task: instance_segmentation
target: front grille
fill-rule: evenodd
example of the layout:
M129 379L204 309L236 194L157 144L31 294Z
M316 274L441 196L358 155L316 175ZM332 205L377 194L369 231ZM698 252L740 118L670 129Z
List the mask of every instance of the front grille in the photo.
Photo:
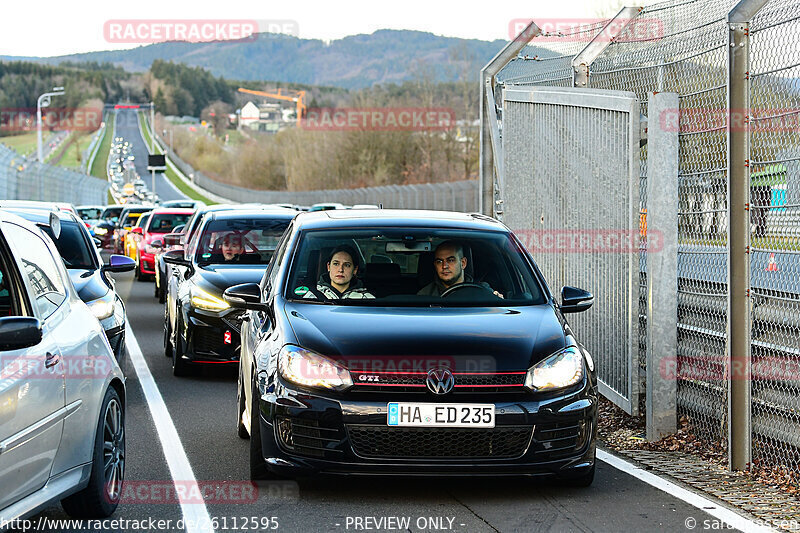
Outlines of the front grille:
M194 350L196 353L221 354L224 348L224 340L221 334L215 330L202 327L194 328L193 336L194 346Z
M353 391L358 392L368 391L419 392L427 392L426 382L427 372L351 372L354 384ZM523 391L526 372L508 372L486 373L453 372L455 384L453 393L465 392L476 393L518 392Z
M355 453L360 456L370 458L466 459L491 458L515 458L524 455L530 441L532 429L530 426L510 426L490 428L401 428L367 425L348 425L347 429L351 444Z
M338 457L343 452L335 447L342 442L342 435L340 429L321 426L317 420L307 420L294 418L280 417L276 420L276 433L281 444L287 449L299 455L322 458Z
M544 459L556 459L572 455L577 451L583 448L586 443L590 425L583 421L576 422L572 421L541 424L537 425L533 437L532 448L537 456Z

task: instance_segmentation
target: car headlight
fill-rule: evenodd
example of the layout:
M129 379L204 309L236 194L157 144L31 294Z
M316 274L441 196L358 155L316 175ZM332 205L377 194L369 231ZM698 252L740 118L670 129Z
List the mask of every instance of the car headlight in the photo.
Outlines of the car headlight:
M555 353L541 361L529 369L525 381L525 386L534 391L545 391L558 389L574 385L582 380L584 371L583 358L578 347L574 346L569 346Z
M99 227L95 227L94 230L95 235L105 235L108 233L108 229L107 228Z
M109 291L106 295L98 299L88 302L87 304L94 315L99 320L103 320L113 315L114 311L114 306L115 300L113 292Z
M191 295L191 305L197 308L212 311L220 311L230 308L229 304L218 297L196 286L192 286L190 293Z
M340 391L346 390L353 385L352 379L348 370L333 360L308 350L295 346L287 345L282 348L278 358L278 368L281 375L284 379L302 386Z

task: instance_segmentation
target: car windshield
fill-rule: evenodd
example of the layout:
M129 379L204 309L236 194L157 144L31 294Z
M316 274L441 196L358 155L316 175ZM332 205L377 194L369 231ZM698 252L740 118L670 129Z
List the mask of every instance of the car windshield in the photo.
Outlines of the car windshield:
M116 223L118 220L123 208L121 207L110 207L105 209L102 214L99 218L106 220L108 220L113 223Z
M102 213L102 209L96 208L82 208L77 210L82 220L94 220L99 219Z
M159 213L153 215L148 230L151 233L171 233L176 226L185 224L191 215L192 214L168 213Z
M131 227L135 225L138 221L141 216L141 213L129 213L125 218L121 226L124 227Z
M314 303L383 306L389 305L422 306L478 305L483 306L538 305L546 302L542 287L524 252L507 232L405 228L378 229L319 230L302 233L289 275L285 295L288 299Z
M92 253L80 227L73 222L61 221L61 232L58 239L54 238L52 231L49 227L44 227L45 231L53 240L65 264L68 269L95 269L96 266L93 260Z
M232 265L241 264L252 264L267 265L271 259L280 238L289 224L290 219L256 218L244 218L211 220L204 227L199 237L196 253L196 261L199 265L220 264Z

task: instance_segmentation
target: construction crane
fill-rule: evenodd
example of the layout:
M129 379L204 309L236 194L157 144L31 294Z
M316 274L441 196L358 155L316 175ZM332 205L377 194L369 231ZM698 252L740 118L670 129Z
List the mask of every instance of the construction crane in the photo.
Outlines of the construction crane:
M280 89L277 89L277 93L271 93L247 89L239 87L238 92L245 93L264 97L296 102L297 126L299 127L301 123L301 119L305 114L306 106L303 102L306 92L301 90L296 91Z

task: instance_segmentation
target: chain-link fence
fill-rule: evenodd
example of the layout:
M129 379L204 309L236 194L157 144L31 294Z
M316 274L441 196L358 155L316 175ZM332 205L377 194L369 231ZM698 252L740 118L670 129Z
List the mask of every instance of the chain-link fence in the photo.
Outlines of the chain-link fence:
M759 11L750 24L749 110L747 116L749 139L751 246L750 277L752 303L751 336L752 379L751 386L752 410L752 458L766 465L783 464L795 473L800 472L800 328L800 119L800 49L797 44L800 33L800 1L771 1Z
M630 91L639 97L643 118L649 122L673 120L678 134L678 182L677 348L676 352L677 414L687 416L699 437L728 446L731 361L741 354L730 354L729 281L729 168L744 165L750 196L746 206L751 230L745 249L750 258L748 275L752 313L748 322L751 353L752 458L767 464L786 464L796 473L800 472L800 237L800 48L800 0L672 0L635 10L631 23L622 12L607 27L595 22L580 28L598 30L593 38L579 32L535 35L494 77L483 80L492 90L501 141L510 133L503 130L502 90L524 86L556 85ZM740 82L730 77L733 50L731 9L744 7L752 23L736 26L743 32L745 61L742 78L749 101L744 109L729 109L729 87ZM642 369L647 363L647 240L640 256L639 350ZM648 190L648 149L643 141L640 156L641 226L646 233L648 195L661 192ZM678 94L678 109L660 116L648 115L648 98L659 91ZM747 131L748 148L742 161L729 161L730 131ZM502 183L504 170L498 164L481 174ZM582 65L587 76L580 78Z
M107 199L108 182L78 172L30 160L20 155L6 146L0 145L0 199L70 202L75 205L92 204L105 204Z

